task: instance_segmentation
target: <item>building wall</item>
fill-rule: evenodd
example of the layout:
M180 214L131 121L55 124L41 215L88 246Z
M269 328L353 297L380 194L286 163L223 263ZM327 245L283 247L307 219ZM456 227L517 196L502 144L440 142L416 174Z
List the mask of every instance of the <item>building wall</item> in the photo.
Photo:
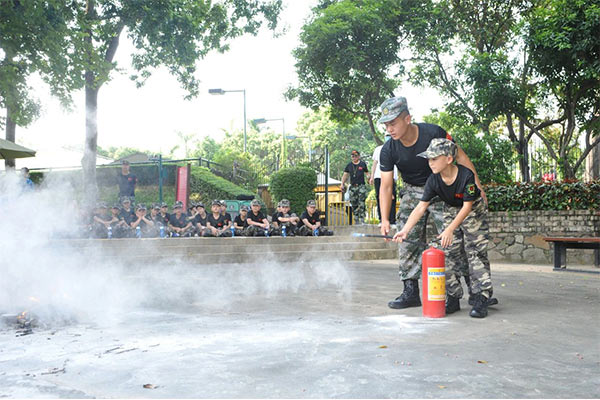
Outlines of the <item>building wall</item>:
M502 212L490 212L488 216L490 227L490 245L488 249L488 255L491 261L503 261L533 263L553 263L553 245L542 240L544 236L593 237L600 237L600 210L572 210L570 211L524 211ZM593 250L581 249L567 249L567 264L593 264Z

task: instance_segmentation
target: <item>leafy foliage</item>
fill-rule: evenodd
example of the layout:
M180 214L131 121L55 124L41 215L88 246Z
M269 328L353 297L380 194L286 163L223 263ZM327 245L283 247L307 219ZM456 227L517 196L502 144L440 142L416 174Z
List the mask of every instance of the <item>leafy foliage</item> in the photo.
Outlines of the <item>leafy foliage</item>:
M283 168L271 176L270 191L276 201L279 201L284 198L290 200L291 208L296 213L301 212L305 209L307 201L315 198L314 190L317 185L317 177L316 173L313 169L304 167L292 167L288 168Z
M600 181L594 181L587 183L575 181L519 183L500 185L489 185L485 188L489 204L489 211L511 211L534 210L557 210L590 209L600 210Z
M309 22L304 26L300 37L301 45L293 51L299 83L298 87L288 89L287 98L297 98L302 105L315 110L325 105L330 106L328 110L332 119L343 124L349 124L359 117L369 121L369 129L376 141L382 142L377 136L371 114L372 110L377 107L392 94L398 83L392 75L398 75L399 28L390 17L383 16L394 12L390 1L376 0L355 1L351 0L343 0L336 2L328 1L313 9L314 14Z
M465 124L464 120L444 112L438 112L425 117L424 121L436 124L444 128L447 132L451 134L458 145L463 149L475 166L477 172L481 182L485 184L490 182L501 183L511 182L511 171L509 169L513 162L513 152L511 142L501 137L501 126L497 126L496 129L492 129L487 133L483 133L478 135L476 126Z

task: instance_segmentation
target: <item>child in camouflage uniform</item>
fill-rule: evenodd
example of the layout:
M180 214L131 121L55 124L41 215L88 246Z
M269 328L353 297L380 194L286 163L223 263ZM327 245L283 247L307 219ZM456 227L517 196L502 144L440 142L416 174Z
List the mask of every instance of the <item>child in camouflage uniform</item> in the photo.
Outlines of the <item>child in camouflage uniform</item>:
M439 236L446 255L446 313L449 314L460 310L459 300L464 293L459 279L462 254L466 253L468 261L469 273L474 300L470 317L483 318L487 316L488 303L492 295L492 286L489 261L487 255L487 249L489 238L486 208L476 184L473 172L464 166L454 164L458 146L451 141L443 138L434 138L431 142L427 150L417 155L427 159L432 172L426 182L421 200L412 212L403 228L394 236L394 240L401 242L408 234L427 209L431 200L438 195L444 201L444 230Z

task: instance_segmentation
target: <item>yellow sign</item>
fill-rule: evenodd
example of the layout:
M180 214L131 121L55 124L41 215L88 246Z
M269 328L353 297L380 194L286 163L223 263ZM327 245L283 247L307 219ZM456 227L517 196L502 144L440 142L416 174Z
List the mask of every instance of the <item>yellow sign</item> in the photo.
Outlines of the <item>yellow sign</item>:
M446 294L445 291L445 267L439 268L428 268L428 301L445 301Z

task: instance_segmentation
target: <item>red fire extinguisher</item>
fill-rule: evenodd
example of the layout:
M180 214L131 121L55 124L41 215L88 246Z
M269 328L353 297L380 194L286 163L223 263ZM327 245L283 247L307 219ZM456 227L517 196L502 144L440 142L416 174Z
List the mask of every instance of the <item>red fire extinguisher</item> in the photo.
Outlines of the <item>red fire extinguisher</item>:
M445 302L446 298L445 283L445 256L443 251L432 247L430 247L422 253L422 285L423 289L422 298L423 317L438 318L445 317Z

